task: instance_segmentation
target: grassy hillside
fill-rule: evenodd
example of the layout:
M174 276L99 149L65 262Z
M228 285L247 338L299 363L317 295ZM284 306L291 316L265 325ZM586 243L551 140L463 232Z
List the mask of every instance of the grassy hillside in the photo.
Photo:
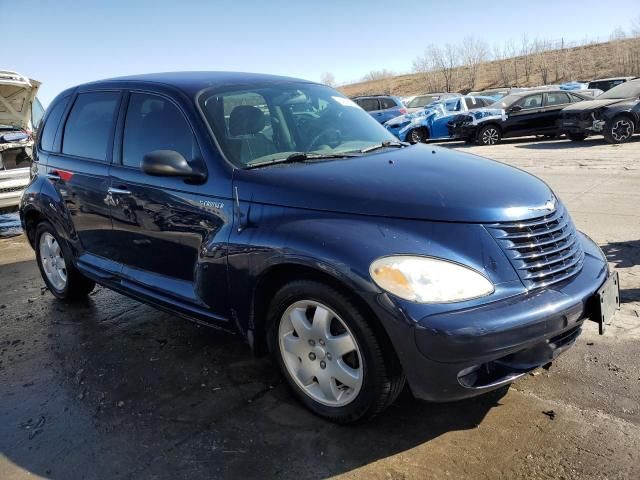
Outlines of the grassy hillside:
M471 86L467 80L467 67L461 66L454 69L453 75L454 79L452 91L466 92L494 87L511 86L533 86L558 83L574 80L587 80L624 75L640 75L640 37L567 48L560 48L517 56L484 62L479 65L475 84ZM444 81L442 73L436 69L431 71L386 77L342 86L338 89L349 96L381 93L403 96L443 90Z

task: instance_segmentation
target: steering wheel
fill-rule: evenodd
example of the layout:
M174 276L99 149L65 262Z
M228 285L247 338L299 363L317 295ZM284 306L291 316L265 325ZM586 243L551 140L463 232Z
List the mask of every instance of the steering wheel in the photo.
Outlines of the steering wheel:
M329 127L324 129L317 135L313 139L309 144L307 148L310 151L314 150L314 149L323 137L328 137L332 136L334 138L327 138L327 142L333 149L340 144L342 139L342 134L340 130L334 127Z

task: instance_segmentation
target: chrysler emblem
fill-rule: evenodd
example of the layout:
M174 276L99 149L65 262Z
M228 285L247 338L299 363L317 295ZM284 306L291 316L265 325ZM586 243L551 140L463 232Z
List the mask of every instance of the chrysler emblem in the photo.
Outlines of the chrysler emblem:
M529 208L529 210L536 211L540 211L544 210L553 211L555 208L555 198L553 198L549 200L542 206L538 207Z

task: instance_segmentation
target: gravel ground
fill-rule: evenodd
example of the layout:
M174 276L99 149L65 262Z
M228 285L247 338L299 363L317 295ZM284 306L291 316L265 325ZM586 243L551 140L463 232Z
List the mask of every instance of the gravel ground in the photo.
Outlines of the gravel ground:
M506 389L469 401L445 404L418 403L406 391L386 414L363 426L338 427L311 416L295 402L266 358L255 358L237 336L224 335L176 318L99 287L84 305L66 306L44 291L32 252L22 236L0 239L0 479L10 480L40 477L60 479L313 478L335 477L364 479L473 478L540 479L640 478L640 256L640 136L632 143L613 147L593 138L579 144L566 141L509 141L494 147L473 147L453 142L446 146L487 156L528 170L547 181L568 206L577 225L599 243L621 276L623 306L606 336L597 336L597 325L589 323L577 343L547 371L538 371Z

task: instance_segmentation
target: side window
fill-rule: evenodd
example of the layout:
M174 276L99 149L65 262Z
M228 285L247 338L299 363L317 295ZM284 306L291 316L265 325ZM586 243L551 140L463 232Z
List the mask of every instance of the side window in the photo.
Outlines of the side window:
M388 109L397 108L397 106L394 100L390 98L386 97L382 97L381 99L380 97L380 109Z
M378 101L376 98L363 98L361 99L357 99L356 102L359 105L366 111L368 112L372 111L379 110L379 106Z
M547 93L547 101L546 106L551 106L562 105L566 104L571 103L570 97L567 93L561 92L556 92L552 93Z
M521 106L523 110L534 109L542 107L542 93L538 94L524 97L514 104L520 106Z
M583 98L578 96L578 95L573 94L569 94L571 98L571 101L575 103L576 102L583 101Z
M122 159L123 165L139 168L144 155L156 150L171 150L179 152L188 161L193 160L196 156L197 147L193 133L184 116L173 103L162 97L150 94L132 93L130 97L125 120L122 151Z
M31 118L32 129L37 130L44 115L44 109L41 103L37 97L36 97L32 103Z
M479 108L486 106L486 102L482 99L474 97L466 97L464 100L468 110L471 110Z
M61 118L65 110L69 100L67 96L66 98L62 99L52 106L40 135L40 148L46 151L52 151L54 147L54 141Z
M106 162L109 138L120 96L120 92L91 92L78 95L67 120L63 136L62 153Z

